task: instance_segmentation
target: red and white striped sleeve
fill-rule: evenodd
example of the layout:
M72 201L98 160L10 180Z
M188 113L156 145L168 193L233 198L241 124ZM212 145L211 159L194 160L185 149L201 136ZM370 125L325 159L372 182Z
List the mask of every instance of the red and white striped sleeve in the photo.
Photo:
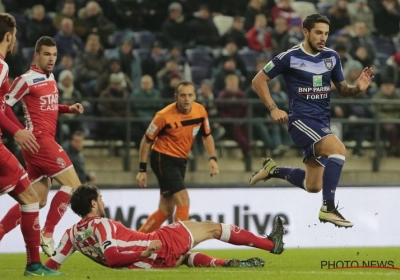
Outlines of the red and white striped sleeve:
M6 94L5 100L8 105L12 106L19 101L22 97L28 93L29 93L29 87L27 83L23 77L22 76L18 76L14 81L10 89L8 94Z
M0 86L6 81L3 81L7 78L8 74L9 67L8 66L4 61L1 61L0 64Z
M55 251L55 254L47 261L45 265L50 268L56 270L60 269L59 268L62 264L70 255L76 251L71 240L71 228L67 230L66 231L61 240L59 245Z
M100 223L98 223L94 232L96 236L107 263L109 267L127 267L133 263L143 259L141 256L141 252L126 251L122 252L119 251L117 246L116 233L117 225L114 225L110 220L106 219L102 219Z

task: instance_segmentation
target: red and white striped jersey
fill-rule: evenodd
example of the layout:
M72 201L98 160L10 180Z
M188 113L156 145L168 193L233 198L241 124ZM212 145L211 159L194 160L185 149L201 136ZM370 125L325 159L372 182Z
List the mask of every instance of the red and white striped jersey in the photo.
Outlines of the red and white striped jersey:
M31 66L30 70L24 74L16 78L11 87L9 92L6 96L6 103L12 106L21 99L24 112L24 115L26 123L26 128L36 136L50 136L54 139L56 132L57 120L59 111L58 96L59 98L57 84L52 73L46 73L39 69L35 66Z
M88 218L79 222L65 232L55 253L51 259L61 265L70 255L76 251L80 252L94 261L104 266L109 266L106 261L104 254L105 251L115 246L119 252L141 252L146 250L152 240L158 240L159 236L155 233L148 234L135 231L128 228L116 221L97 216ZM130 265L129 268L151 268L158 254L153 253L150 257L141 259L141 260Z
M9 84L8 75L9 69L8 64L4 61L4 57L0 54L0 110L5 114L6 105L5 102L4 98L5 94L7 94L9 90ZM1 131L1 127L0 129L0 138L2 134Z

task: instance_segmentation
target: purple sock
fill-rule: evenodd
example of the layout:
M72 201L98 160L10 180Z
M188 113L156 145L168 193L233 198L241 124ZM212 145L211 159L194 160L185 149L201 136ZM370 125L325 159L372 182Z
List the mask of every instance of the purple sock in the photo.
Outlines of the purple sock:
M329 156L323 173L323 192L322 190L323 198L323 205L327 205L328 211L332 211L334 208L335 192L338 185L342 169L345 162L345 157L341 155L334 154L334 155Z
M305 170L298 168L285 167L281 167L277 166L274 171L272 175L272 178L278 178L283 179L298 187L302 189L306 189L304 187L305 174Z

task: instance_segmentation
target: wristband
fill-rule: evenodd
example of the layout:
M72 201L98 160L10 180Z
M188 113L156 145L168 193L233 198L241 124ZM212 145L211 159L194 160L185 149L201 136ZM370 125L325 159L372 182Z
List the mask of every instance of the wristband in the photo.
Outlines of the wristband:
M146 172L147 163L145 162L140 162L139 165L139 172Z
M211 160L215 160L213 161L217 162L217 157L215 156L211 156L210 158L209 156L209 161Z

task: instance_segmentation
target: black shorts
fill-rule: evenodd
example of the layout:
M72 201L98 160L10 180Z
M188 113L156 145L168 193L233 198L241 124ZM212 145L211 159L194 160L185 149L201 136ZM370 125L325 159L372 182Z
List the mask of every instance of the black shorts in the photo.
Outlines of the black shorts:
M151 167L156 176L157 177L160 189L160 193L165 197L169 197L178 192L185 189L184 182L185 175L187 162L187 159L173 157L153 150L152 149L150 157L150 161Z

